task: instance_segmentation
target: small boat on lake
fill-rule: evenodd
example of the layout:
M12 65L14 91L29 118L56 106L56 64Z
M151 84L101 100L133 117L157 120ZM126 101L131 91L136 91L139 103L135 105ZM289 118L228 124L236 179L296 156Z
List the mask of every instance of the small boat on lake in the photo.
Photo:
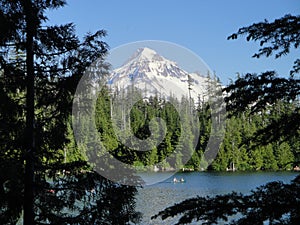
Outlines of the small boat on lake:
M173 179L173 183L185 183L186 181L182 178L178 179L175 177Z

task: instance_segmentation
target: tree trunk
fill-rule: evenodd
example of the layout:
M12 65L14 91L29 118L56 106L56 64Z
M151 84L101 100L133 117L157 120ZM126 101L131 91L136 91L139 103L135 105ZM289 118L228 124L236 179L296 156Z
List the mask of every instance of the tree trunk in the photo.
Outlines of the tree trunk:
M32 0L26 0L24 3L24 8L26 19L26 70L27 74L26 81L27 90L26 97L26 135L25 133L26 141L25 163L24 202L24 225L34 225L34 165L35 149L34 126L34 68L34 62L33 41L35 30L33 15L32 4Z

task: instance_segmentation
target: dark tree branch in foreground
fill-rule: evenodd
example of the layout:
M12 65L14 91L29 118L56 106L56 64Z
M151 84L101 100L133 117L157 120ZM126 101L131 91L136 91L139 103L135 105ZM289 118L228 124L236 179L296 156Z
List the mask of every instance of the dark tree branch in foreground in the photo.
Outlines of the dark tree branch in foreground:
M292 48L298 49L300 42L300 16L285 15L285 16L270 23L266 19L264 22L256 23L247 27L240 28L237 33L235 33L228 37L228 39L236 39L242 35L246 35L247 41L259 41L262 48L258 50L260 51L252 56L258 58L262 56L270 57L275 52L275 58L278 58L289 53ZM298 58L294 63L294 70L290 72L293 74L299 71L300 67Z
M292 101L296 100L300 92L300 79L293 76L287 78L281 77L277 77L275 71L267 71L269 72L264 72L259 75L255 74L247 74L241 77L238 77L234 82L224 89L229 95L225 100L229 104L228 109L231 112L236 113L244 111L250 106L252 111L258 111L266 107L266 105L275 103L278 100L283 100ZM291 47L298 48L300 44L300 16L287 15L270 23L267 21L256 23L247 27L240 28L237 33L232 34L228 39L236 39L242 35L246 35L246 41L260 41L260 51L252 56L257 58L264 56L269 57L272 53L276 53L275 58L278 58L290 52ZM295 73L299 72L300 66L300 59L295 59L293 70L289 73L294 75Z
M234 193L212 197L198 197L186 200L168 208L154 216L153 219L160 217L164 220L169 217L179 216L178 224L186 224L194 221L198 221L202 224L216 224L222 221L228 224L290 224L299 224L300 218L300 176L298 176L289 184L284 184L280 182L272 182L258 188L249 195L245 195ZM227 94L226 100L228 112L230 116L239 114L250 111L250 113L257 113L262 115L273 106L280 102L289 107L277 113L277 116L267 121L267 124L254 135L256 142L260 144L287 139L291 140L299 138L300 132L300 108L299 104L300 84L300 80L295 75L300 69L300 60L296 58L293 69L290 72L289 77L277 77L275 71L270 71L259 74L247 74L237 78L234 82L224 89ZM228 39L236 39L242 35L246 35L246 41L259 41L262 48L252 56L258 58L264 56L268 57L275 53L275 58L278 58L289 53L292 48L298 49L300 42L300 16L295 16L287 15L270 23L266 21L241 28L238 32L231 35Z
M270 71L259 74L247 74L243 76L237 78L234 83L223 89L230 95L224 99L227 103L227 110L232 114L237 114L246 110L250 108L252 113L259 112L262 110L266 109L267 106L274 104L279 100L292 101L296 100L300 93L300 79L295 78L291 77L287 78L278 77L274 71Z
M254 135L255 142L262 144L267 144L279 140L287 140L294 137L299 137L300 117L300 110L298 97L300 93L300 79L294 77L284 78L276 76L275 71L270 71L259 74L247 74L237 78L234 83L223 89L230 95L224 99L227 104L227 111L229 112L229 116L236 115L249 109L251 114L263 112L268 109L268 107L273 106L279 101L290 103L293 103L293 110L291 111L286 110L280 113L279 117L271 119L269 119L268 124Z
M300 178L299 176L289 184L285 184L281 182L272 182L259 187L248 195L244 195L233 192L234 193L212 197L198 197L186 200L173 206L169 207L151 218L154 219L161 217L163 220L169 217L179 216L178 224L184 224L191 223L194 221L198 221L205 225L218 224L223 221L227 224L253 225L268 222L271 224L297 224L300 220Z
M300 85L300 80L298 76L294 76L300 71L300 59L295 59L293 68L290 72L290 76L278 77L274 71L269 71L258 74L247 74L238 78L223 90L229 95L225 99L227 105L227 109L230 115L235 115L248 109L253 113L258 113L264 110L269 106L276 104L276 102L281 101L294 104L294 112L283 113L277 118L271 121L265 128L258 132L255 138L263 141L262 144L276 141L280 137L284 137L280 139L287 139L293 137L299 137L300 133L299 129L300 125L299 103ZM275 53L275 58L278 58L289 53L292 48L299 49L300 41L300 16L287 15L270 23L266 21L254 24L247 27L240 28L237 33L232 34L228 39L236 39L242 35L246 35L246 41L259 41L261 47L258 52L252 56L257 58L264 56L268 57Z

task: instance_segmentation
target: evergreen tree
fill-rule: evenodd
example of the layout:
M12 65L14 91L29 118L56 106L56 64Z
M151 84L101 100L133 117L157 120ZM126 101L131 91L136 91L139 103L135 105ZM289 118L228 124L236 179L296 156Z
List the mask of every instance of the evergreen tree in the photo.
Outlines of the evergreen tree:
M294 160L294 156L288 143L286 142L284 142L280 144L276 150L276 152L275 152L278 165L279 168L282 169L286 170L287 168L288 170L292 169L292 164Z
M257 148L251 151L250 156L250 158L249 163L251 168L255 170L261 170L263 168L264 164L262 149L262 148L257 147L259 148Z
M263 151L263 153L264 169L269 170L277 170L278 168L276 160L273 152L273 148L271 144L268 145L263 148L264 153Z
M137 222L139 216L134 209L134 200L135 188L124 186L118 186L93 172L86 162L80 161L82 157L69 158L69 152L74 150L75 146L70 129L70 119L73 94L80 78L87 67L94 61L105 56L107 45L100 39L105 35L105 31L101 30L93 34L87 34L81 42L76 35L73 24L47 26L43 25L47 19L45 11L65 6L65 0L45 1L12 1L2 0L0 4L0 94L1 103L0 113L1 133L0 137L1 147L0 159L1 163L0 182L0 219L2 224L15 224L24 210L24 224L101 224L105 221L111 224L123 224L129 220ZM116 195L121 198L115 200Z
M224 145L223 143L220 147L218 154L216 158L212 163L212 169L218 171L224 171L228 168L229 162L229 157L227 157L227 156L224 149Z

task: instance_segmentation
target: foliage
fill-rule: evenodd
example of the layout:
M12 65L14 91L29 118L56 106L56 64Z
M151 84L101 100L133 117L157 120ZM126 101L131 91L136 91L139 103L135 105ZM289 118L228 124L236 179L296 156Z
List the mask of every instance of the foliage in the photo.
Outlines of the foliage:
M139 215L134 209L134 196L137 188L118 185L98 175L83 161L85 157L76 144L71 130L70 123L73 95L79 80L88 66L96 60L103 59L107 51L107 44L101 40L107 33L102 29L93 34L89 33L81 40L76 36L74 24L46 26L47 17L46 10L60 8L66 4L65 0L45 1L13 1L1 0L0 5L0 53L0 121L1 127L0 138L0 219L2 224L16 224L24 209L24 215L33 210L35 224L105 224L124 224L130 221L135 222L139 221ZM33 208L28 203L28 199L33 201ZM102 70L108 69L103 65Z
M118 159L129 164L149 166L157 165L159 169L164 170L186 167L196 169L200 169L200 163L205 170L207 162L203 162L203 153L207 144L210 133L210 110L207 103L193 107L192 112L199 117L199 121L193 121L189 115L191 109L189 99L184 97L180 100L172 99L179 104L177 110L172 103L165 99L153 95L146 100L140 100L135 103L128 113L126 110L131 98L129 95L141 96L142 91L137 89L132 92L114 96L110 101L108 97L107 87L103 89L98 97L96 105L96 124L97 128L100 133L100 138L105 147L109 146L110 152ZM150 150L148 151L137 151L133 148L127 147L136 143L129 138L121 138L128 135L131 129L134 135L141 140L147 139L151 136L152 143L148 146L141 146ZM165 121L166 129L166 134L163 133L162 124L154 118L159 118ZM179 153L183 151L192 158L184 165L187 160L183 154ZM194 135L196 129L200 129L201 135L201 139ZM117 128L112 124L111 115L114 118ZM161 137L164 137L160 143L154 142ZM198 124L201 117L203 124ZM152 125L150 132L150 124Z
M165 98L152 97L148 100L140 100L135 103L128 114L130 118L127 117L124 110L130 96L124 95L116 96L112 99L109 98L109 92L108 87L104 87L98 97L96 105L96 125L99 132L101 141L108 150L118 159L125 163L136 165L141 169L157 164L157 168L164 170L175 168L188 168L194 170L203 170L207 169L208 163L204 157L203 154L207 147L207 143L210 135L212 135L211 126L211 111L208 103L203 103L199 104L192 109L193 113L197 115L198 123L192 121L188 115L189 111L187 110L189 98L182 98L179 107L181 114L179 115L176 109ZM300 141L295 139L291 140L286 140L284 136L280 136L278 141L263 146L257 137L257 133L266 128L270 122L277 118L283 113L290 113L294 107L294 102L290 103L283 101L279 101L274 104L267 107L265 110L258 113L252 113L249 109L242 114L232 115L226 122L225 135L216 159L212 163L208 169L223 171L234 168L238 170L290 170L295 163L296 166L297 147L292 149L288 147L294 145ZM164 138L161 143L156 146L149 151L136 151L126 146L115 132L120 132L119 136L131 129L136 136L142 140L148 138L151 134L155 137L159 137L161 130L156 121L154 129L150 132L149 127L150 121L155 117L159 117L166 121L166 126L167 130ZM176 150L184 149L193 153L190 159L187 163L183 164L183 155L177 154L175 158L171 154ZM114 129L111 119L113 109L113 116L121 130ZM195 137L194 132L195 126L199 126L200 133L199 138ZM136 90L129 95L141 95L142 90ZM164 163L164 160L170 155L171 159ZM185 129L185 135L181 134L181 129ZM278 150L285 148L284 152ZM179 126L183 121L183 127ZM182 135L182 140L178 139ZM84 134L89 131L83 131ZM198 143L194 146L195 141Z
M38 187L35 205L36 209L36 217L39 224L127 224L130 222L136 223L140 220L141 215L135 211L135 205L134 201L137 190L134 186L130 187L114 183L104 178L94 171L91 171L89 166L84 162L74 162L61 165L52 165L52 168L47 175L48 179L42 180ZM55 175L59 172L60 176Z
M250 108L252 112L259 112L263 110L269 105L273 105L279 101L295 103L293 109L280 114L277 118L272 119L268 125L263 129L257 132L256 138L258 138L263 142L267 143L275 141L283 137L287 139L294 137L299 137L300 118L299 107L300 81L297 75L300 67L299 64L300 60L296 59L292 70L289 77L278 77L275 71L269 71L258 74L248 74L238 77L234 82L224 89L229 95L225 100L228 104L228 110L235 114ZM287 15L270 23L266 21L260 23L256 23L250 26L241 28L238 32L228 37L228 39L235 39L241 35L247 34L246 41L260 41L261 48L258 53L254 54L253 57L265 56L269 57L272 53L276 53L274 58L278 58L289 53L292 48L299 49L300 39L300 16ZM271 132L276 130L276 132Z
M229 36L228 39L236 39L242 35L247 35L246 40L249 41L259 41L261 47L259 50L259 52L254 54L253 57L258 58L262 56L270 57L275 52L275 58L278 58L289 53L292 48L298 48L300 43L300 32L299 34L300 26L300 16L295 16L288 14L281 18L277 19L272 22L268 22L266 19L264 22L255 23L249 26L241 28L235 33ZM296 59L294 63L294 67L290 74L294 74L300 71L300 59Z

